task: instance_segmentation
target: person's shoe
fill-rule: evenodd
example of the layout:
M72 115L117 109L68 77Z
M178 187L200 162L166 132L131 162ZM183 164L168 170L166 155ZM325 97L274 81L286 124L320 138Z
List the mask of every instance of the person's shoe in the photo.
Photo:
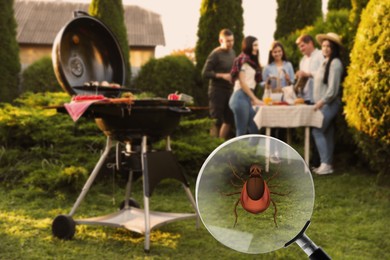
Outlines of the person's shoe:
M324 175L331 174L333 173L333 169L331 165L323 163L321 163L320 167L317 168L313 170L316 174L320 175Z
M316 167L312 166L314 167L310 167L311 172L315 172L314 173L318 170L319 167Z
M277 152L275 153L274 154L270 156L270 162L273 164L277 164L281 163L281 159L279 157Z

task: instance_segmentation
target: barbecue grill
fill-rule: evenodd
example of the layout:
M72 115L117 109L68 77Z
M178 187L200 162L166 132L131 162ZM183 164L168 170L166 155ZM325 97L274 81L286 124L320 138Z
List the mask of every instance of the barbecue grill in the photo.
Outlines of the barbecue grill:
M104 225L125 228L145 235L145 252L150 250L150 233L152 229L166 223L183 219L194 218L198 217L195 201L189 188L189 184L181 171L177 161L171 152L170 135L178 125L183 114L191 112L181 100L154 99L134 100L130 102L115 102L110 100L91 104L82 116L94 119L97 125L107 137L105 149L95 167L90 175L69 214L56 216L52 224L53 235L61 239L71 239L75 233L75 225L82 224ZM71 95L93 95L100 94L110 98L119 98L121 93L131 91L122 87L118 88L97 85L90 82L110 82L123 86L125 79L125 63L118 42L109 29L99 20L81 12L75 12L75 17L59 31L54 42L52 56L54 69L57 79L64 90ZM129 175L125 193L125 198L120 211L108 215L74 220L73 216L89 190L106 159L110 151L115 145L116 149L116 167L119 171L126 164ZM185 192L194 209L194 213L174 213L150 211L149 200L155 187L161 180L167 178L172 178L181 182ZM131 198L131 189L133 177L136 171L141 171L143 178L143 210L138 203ZM149 149L149 143L166 138L166 151L153 151ZM56 108L60 112L66 112L65 107L61 106ZM140 168L133 165L140 165Z

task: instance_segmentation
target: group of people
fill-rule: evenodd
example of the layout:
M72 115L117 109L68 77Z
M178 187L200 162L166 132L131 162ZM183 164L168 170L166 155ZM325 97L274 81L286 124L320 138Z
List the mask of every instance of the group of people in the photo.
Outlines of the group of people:
M295 41L303 56L299 64L299 70L294 73L293 65L288 60L283 45L277 41L273 42L269 52L268 63L262 70L259 60L259 40L252 36L244 37L242 44L242 51L237 57L233 49L234 43L234 36L232 31L228 29L222 29L219 35L220 46L213 50L208 57L202 71L202 76L210 81L208 91L210 115L216 122L211 134L228 140L234 127L236 136L260 133L253 119L255 115L255 106L263 105L263 101L256 96L255 91L256 86L260 86L270 88L274 91L280 91L284 87L293 85L296 79L305 79L305 84L301 93L305 103L313 105L315 110L320 110L324 117L322 128L313 128L312 133L320 158L320 165L312 171L320 175L333 173L334 129L334 119L341 106L341 100L339 96L340 88L344 71L340 56L342 45L340 37L334 33L320 34L315 37L322 50L316 49L314 39L309 35L302 35Z

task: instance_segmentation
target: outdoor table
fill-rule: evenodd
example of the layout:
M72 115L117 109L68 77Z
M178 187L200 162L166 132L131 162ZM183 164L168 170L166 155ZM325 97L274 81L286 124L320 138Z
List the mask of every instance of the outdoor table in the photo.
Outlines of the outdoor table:
M322 112L318 110L314 110L314 105L265 105L256 107L257 111L254 120L258 128L266 127L266 135L270 136L271 132L271 128L277 128L275 127L286 128L290 128L305 127L304 154L304 159L309 166L310 150L310 127L321 127L323 120L323 116ZM286 142L290 144L291 139L289 131Z

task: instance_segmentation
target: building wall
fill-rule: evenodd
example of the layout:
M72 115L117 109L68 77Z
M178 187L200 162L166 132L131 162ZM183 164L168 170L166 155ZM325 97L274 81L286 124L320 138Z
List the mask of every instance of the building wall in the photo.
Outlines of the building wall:
M22 70L26 68L33 63L38 60L46 56L52 57L51 56L52 48L49 44L49 46L41 46L26 44L24 44L19 46L19 53L20 61L22 66Z
M137 75L141 67L142 66L151 59L155 57L155 48L153 47L142 47L132 46L130 50L130 62L132 69L132 75L133 77Z

